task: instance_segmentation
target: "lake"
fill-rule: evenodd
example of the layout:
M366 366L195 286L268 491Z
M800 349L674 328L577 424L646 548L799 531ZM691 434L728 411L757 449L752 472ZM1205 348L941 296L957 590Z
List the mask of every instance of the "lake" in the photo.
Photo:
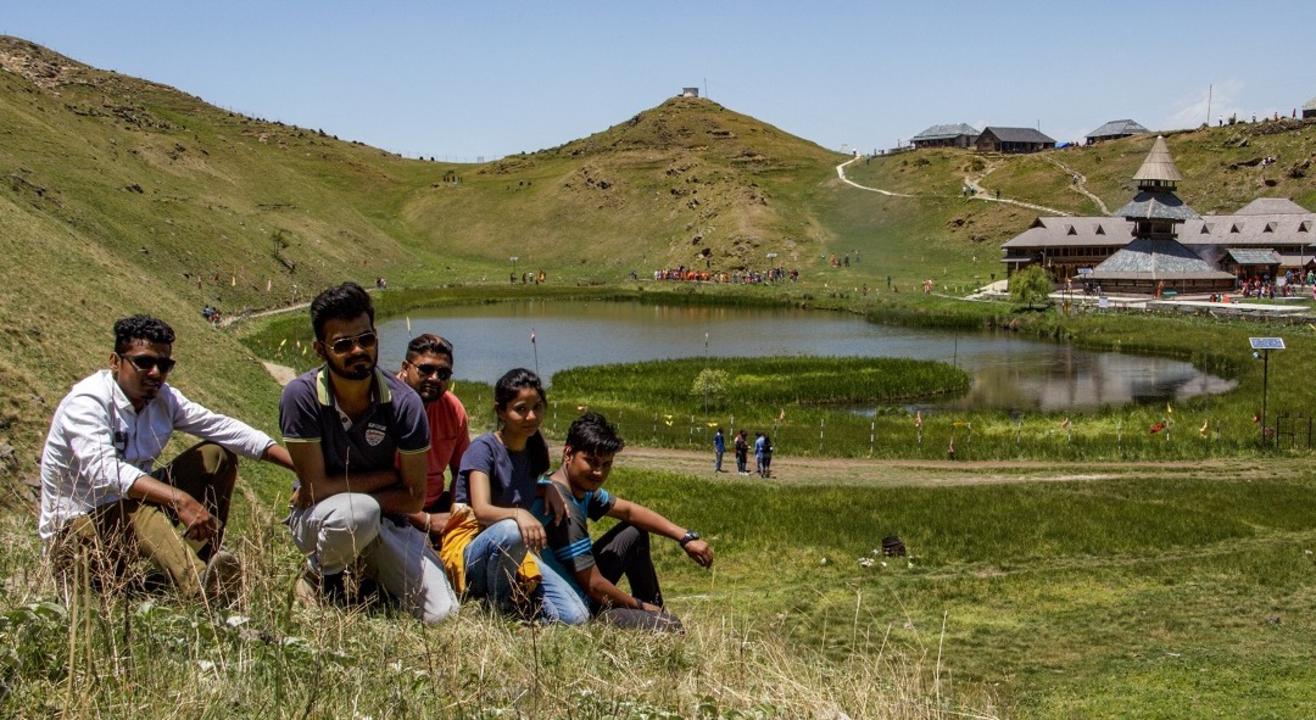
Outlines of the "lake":
M492 383L506 370L519 366L535 369L537 349L539 372L549 383L554 372L577 366L701 356L747 356L792 355L898 357L940 360L958 365L973 376L973 387L961 397L930 403L930 407L1032 411L1058 411L1135 403L1160 403L1231 390L1237 383L1201 371L1184 361L1111 352L1087 351L1067 345L1026 339L1004 332L955 332L874 324L850 314L777 308L667 306L625 302L525 301L424 310L410 314L411 331L407 331L407 318L397 317L381 324L380 364L389 369L398 367L410 338L425 331L440 334L455 343L457 378Z

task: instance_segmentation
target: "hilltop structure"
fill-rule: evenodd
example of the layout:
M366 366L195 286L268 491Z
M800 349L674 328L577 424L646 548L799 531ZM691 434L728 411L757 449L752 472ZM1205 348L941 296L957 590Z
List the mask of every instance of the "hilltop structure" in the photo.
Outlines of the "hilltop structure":
M1090 145L1103 141L1123 138L1138 134L1145 134L1151 132L1145 127L1130 119L1121 119L1107 122L1086 136L1086 144Z
M1303 105L1302 110L1302 118L1305 120L1316 119L1316 96Z
M980 134L978 130L969 125L962 123L931 126L913 137L910 142L916 148L941 147L949 147L968 148L974 146Z
M1027 153L1056 148L1056 141L1038 130L1031 128L999 127L987 126L974 142L979 152Z
M1258 198L1231 215L1200 216L1174 194L1181 176L1171 159L1164 139L1159 137L1135 177L1139 189L1133 200L1110 217L1040 217L1026 230L1003 245L1003 258L1008 274L1030 265L1042 265L1056 283L1073 278L1098 284L1106 291L1153 294L1159 289L1186 293L1205 293L1233 290L1238 278L1276 276L1288 270L1303 272L1316 267L1316 214L1284 198Z

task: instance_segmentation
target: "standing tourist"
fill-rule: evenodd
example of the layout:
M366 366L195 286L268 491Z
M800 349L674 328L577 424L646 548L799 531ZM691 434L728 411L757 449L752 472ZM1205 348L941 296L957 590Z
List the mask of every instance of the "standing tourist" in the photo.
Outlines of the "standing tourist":
M163 321L143 314L117 320L109 366L78 382L57 406L41 457L41 494L38 530L58 575L65 581L84 557L92 584L103 589L142 585L143 578L131 576L129 568L138 557L150 560L185 598L227 598L241 581L239 560L222 548L232 492L237 480L238 454L293 469L288 452L263 432L192 402L165 381L175 364L172 354L175 332ZM169 465L153 470L154 463L176 429L204 440L179 454Z
M756 432L756 438L754 443L755 463L755 473L762 477L764 476L764 434L760 432Z
M287 524L297 545L306 556L308 569L298 589L304 598L317 593L332 601L344 601L349 595L343 576L349 566L356 564L407 612L425 623L438 623L458 611L458 601L426 534L412 526L407 518L422 510L426 495L430 431L421 398L403 382L377 368L378 339L370 296L358 285L350 282L322 291L311 304L310 313L316 339L313 347L325 364L294 379L285 387L280 404L280 422L298 477Z
M737 470L740 475L748 475L747 467L748 457L748 445L746 432L742 429L737 432L734 441L734 449L737 466Z
M723 457L726 449L725 440L722 429L719 426L714 434L713 443L715 455L714 472L718 473L725 472L722 468Z

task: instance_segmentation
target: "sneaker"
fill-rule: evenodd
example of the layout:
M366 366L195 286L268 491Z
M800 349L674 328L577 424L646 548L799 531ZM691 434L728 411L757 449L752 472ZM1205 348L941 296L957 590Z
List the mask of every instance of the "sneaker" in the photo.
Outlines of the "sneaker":
M342 606L348 605L347 593L342 572L323 576L308 567L297 581L293 589L295 599L304 606L312 608L319 607L323 604Z
M208 561L202 579L202 588L205 596L220 605L225 607L233 605L239 596L242 586L242 567L238 557L227 551L221 550L214 553Z

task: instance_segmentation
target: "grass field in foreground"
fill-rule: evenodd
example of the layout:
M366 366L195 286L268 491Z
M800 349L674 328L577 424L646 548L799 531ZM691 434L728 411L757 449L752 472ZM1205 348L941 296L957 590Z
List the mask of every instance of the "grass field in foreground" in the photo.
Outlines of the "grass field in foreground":
M655 554L670 606L691 625L685 638L648 639L606 630L521 629L471 608L455 622L429 630L383 612L348 616L290 607L287 592L299 566L272 499L243 504L235 545L249 563L248 592L236 620L211 621L162 597L150 603L102 602L92 614L39 605L54 593L37 568L35 542L17 526L3 529L22 541L0 559L0 623L3 714L23 718L65 709L76 715L125 717L146 708L163 717L495 717L518 716L646 718L685 717L949 717L951 709L1004 717L1309 717L1316 709L1316 670L1309 661L1316 606L1316 487L1298 464L1236 463L1193 470L1153 467L1115 479L944 487L796 487L772 481L716 480L622 467L608 486L706 534L718 555L712 573L695 568L670 541L656 543ZM874 556L884 535L900 534L913 554L907 559Z

